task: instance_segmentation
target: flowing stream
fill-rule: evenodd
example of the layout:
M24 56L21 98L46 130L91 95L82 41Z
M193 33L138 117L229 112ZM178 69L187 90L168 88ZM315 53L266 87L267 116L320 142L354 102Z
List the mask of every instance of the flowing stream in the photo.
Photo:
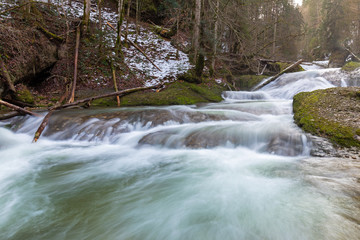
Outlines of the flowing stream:
M27 116L17 117L0 122L0 239L102 239L137 239L192 239L297 240L360 239L360 201L359 188L360 164L357 160L336 158L316 158L310 156L311 142L303 132L293 123L292 98L297 92L337 86L358 85L359 81L343 76L339 69L322 69L284 75L274 82L256 92L224 92L224 102L213 104L202 104L195 106L146 107L110 109L66 110L54 114L38 143L32 144L32 138L42 119Z

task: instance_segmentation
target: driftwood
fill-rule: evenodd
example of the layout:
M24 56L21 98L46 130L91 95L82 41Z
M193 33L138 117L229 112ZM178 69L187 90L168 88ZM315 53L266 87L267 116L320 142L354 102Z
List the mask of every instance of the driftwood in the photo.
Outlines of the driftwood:
M252 90L255 91L274 81L275 80L280 76L290 70L296 67L302 63L303 59L301 59L299 60L295 63L286 68L282 71L269 79L261 84L254 87Z
M147 58L153 65L154 66L160 71L162 70L147 56L147 55L137 44L130 40L131 39L126 38L127 41L132 45ZM117 30L108 22L107 21L107 25L111 27L115 32ZM124 34L121 35L125 38Z
M33 112L32 112L20 107L7 102L0 99L0 105L3 105L7 107L17 111L24 114L28 114L33 116L40 117L40 115Z
M69 103L70 103L74 102L75 94L76 85L77 81L77 75L78 55L80 40L80 26L77 27L76 38L75 56L74 59L74 75L73 79L71 95L70 96Z

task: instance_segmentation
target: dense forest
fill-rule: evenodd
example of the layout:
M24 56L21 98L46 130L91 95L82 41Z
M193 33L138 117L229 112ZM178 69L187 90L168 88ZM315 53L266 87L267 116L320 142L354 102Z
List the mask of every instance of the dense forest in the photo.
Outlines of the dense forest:
M2 0L2 6L0 10L0 48L2 72L2 98L15 99L13 92L17 92L27 86L35 86L44 93L55 88L63 90L71 85L73 96L76 87L84 87L99 88L115 83L115 90L141 86L150 79L154 79L153 83L169 82L179 79L194 83L201 83L208 79L220 79L237 89L250 86L249 80L240 76L274 75L284 67L273 63L278 62L294 62L300 59L308 61L330 59L330 67L341 67L349 56L358 61L360 50L360 0L306 0L300 5L292 0L244 0L240 1L228 0L163 0L130 0L66 1L50 0L45 2L24 0L20 1ZM171 74L157 74L163 70L156 61L161 59L165 63L168 59L181 60ZM172 51L165 56L160 54L166 47L160 47L160 41L150 37L156 32L162 40L171 43ZM152 63L140 70L136 67L140 61ZM131 63L129 57L136 55L143 56ZM76 78L80 78L80 82L76 85Z

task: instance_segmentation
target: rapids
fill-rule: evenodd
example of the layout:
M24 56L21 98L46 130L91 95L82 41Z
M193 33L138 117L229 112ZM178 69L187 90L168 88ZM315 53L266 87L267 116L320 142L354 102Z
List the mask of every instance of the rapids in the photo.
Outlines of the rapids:
M54 114L38 143L32 144L32 137L41 121L35 117L23 116L0 122L0 239L157 239L258 239L283 240L360 239L360 218L359 187L360 163L355 160L336 158L316 158L310 156L311 142L303 132L292 122L292 98L295 93L336 86L360 85L358 80L343 74L339 69L310 69L305 72L287 74L256 92L223 92L224 101L220 103L187 106L145 107L110 109L66 110Z

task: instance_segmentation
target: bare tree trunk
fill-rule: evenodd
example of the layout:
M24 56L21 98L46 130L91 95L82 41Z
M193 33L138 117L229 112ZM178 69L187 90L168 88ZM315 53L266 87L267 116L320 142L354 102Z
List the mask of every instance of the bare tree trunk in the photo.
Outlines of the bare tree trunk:
M83 28L84 32L88 31L88 28L90 20L90 14L91 0L84 0L84 11L83 20L82 25L83 23Z
M122 31L121 27L123 20L123 6L124 0L118 0L118 14L117 31L117 36L116 47L116 51L118 54L121 53L121 37Z
M196 0L195 5L195 11L194 15L195 15L194 23L193 38L193 45L192 47L194 52L194 56L196 59L199 48L199 43L200 33L201 9L201 0Z
M276 51L276 41L277 29L278 19L278 15L277 6L275 2L275 19L273 33L273 39L272 54L274 58Z
M180 9L177 9L176 24L176 34L178 40L179 29L180 13ZM179 47L177 47L176 50L176 59L179 60Z
M218 0L216 2L215 18L214 29L214 34L213 51L213 56L211 64L211 67L214 71L215 66L217 50L218 32L218 14L220 1Z
M103 0L98 0L98 12L99 26L98 26L100 33L100 37L99 52L103 51L102 50L103 42L103 32L102 27L103 23L102 18L102 4Z
M130 18L130 14L131 2L133 1L129 0L128 0L127 11L127 17L126 26L125 37L125 41L127 41L128 37L128 27Z
M136 28L136 32L135 43L136 43L138 38L139 32L139 24L138 26L139 18L139 0L136 0L136 16L135 20Z
M74 76L70 98L68 102L70 103L74 102L75 94L76 85L77 81L77 71L78 59L78 55L80 40L80 27L77 27L76 38L75 58L74 63Z

